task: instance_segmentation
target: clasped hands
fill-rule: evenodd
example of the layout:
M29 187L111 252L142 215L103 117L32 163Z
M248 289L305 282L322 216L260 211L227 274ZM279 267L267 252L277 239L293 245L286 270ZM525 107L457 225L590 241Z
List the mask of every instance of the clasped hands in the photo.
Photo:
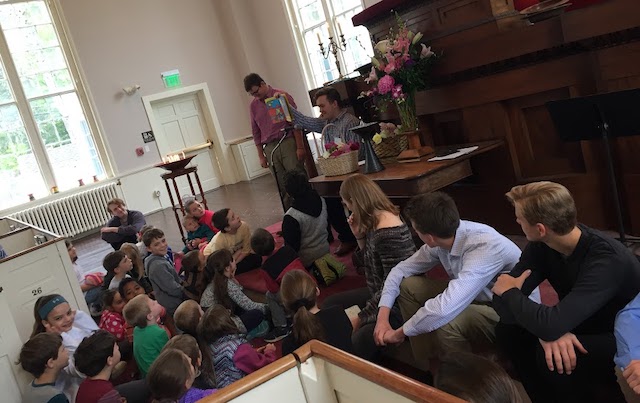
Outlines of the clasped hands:
M389 317L390 309L387 307L381 307L379 310L375 328L374 329L374 340L377 346L385 346L389 344L398 344L404 341L405 335L402 326L395 330L391 326L389 322Z

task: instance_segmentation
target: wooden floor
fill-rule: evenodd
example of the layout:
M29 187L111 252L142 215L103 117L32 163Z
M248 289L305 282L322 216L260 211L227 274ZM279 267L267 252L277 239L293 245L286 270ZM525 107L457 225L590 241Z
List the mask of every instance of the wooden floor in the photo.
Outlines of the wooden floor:
M241 219L248 223L251 229L263 228L282 220L283 211L274 180L271 175L266 175L248 182L241 182L236 184L224 186L206 193L205 197L210 210L215 211L222 208L229 208L240 215ZM108 244L100 239L99 233L95 233L80 239L73 241L78 252L79 262L86 272L94 271L102 267L102 260L112 249ZM183 246L180 232L173 213L170 208L145 216L147 223L163 230L169 244L173 250L181 250ZM135 211L137 206L126 206Z

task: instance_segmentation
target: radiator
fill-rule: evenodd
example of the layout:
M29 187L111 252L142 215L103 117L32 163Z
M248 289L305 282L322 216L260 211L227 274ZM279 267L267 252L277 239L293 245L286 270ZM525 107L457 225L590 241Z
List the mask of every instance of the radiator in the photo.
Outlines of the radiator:
M61 236L70 237L104 226L111 216L106 207L108 201L119 196L117 190L118 185L115 181L104 185L93 187L91 189L58 199L54 201L45 203L11 214L12 217Z

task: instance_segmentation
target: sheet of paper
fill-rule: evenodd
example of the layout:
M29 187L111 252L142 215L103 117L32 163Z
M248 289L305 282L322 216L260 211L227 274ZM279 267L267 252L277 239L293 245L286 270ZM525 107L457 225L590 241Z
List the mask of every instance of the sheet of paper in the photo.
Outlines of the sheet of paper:
M358 315L361 310L358 305L354 305L344 310L346 314L349 318L350 319L352 319L358 316Z
M454 159L461 156L472 152L479 148L479 146L471 146L473 147L468 147L459 149L457 152L444 156L430 158L428 161L436 161Z

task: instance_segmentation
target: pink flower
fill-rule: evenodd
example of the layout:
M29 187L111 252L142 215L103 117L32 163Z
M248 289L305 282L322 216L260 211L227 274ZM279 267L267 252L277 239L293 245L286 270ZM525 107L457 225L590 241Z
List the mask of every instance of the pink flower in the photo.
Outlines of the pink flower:
M395 59L391 59L388 64L384 67L383 71L388 74L389 74L396 70L396 63Z
M372 66L371 70L369 74L368 78L365 79L365 82L368 83L374 82L378 80L378 78L376 72L375 67Z
M393 77L389 75L387 75L383 77L378 81L378 90L380 94L385 94L389 93L393 89L395 82Z
M333 149L337 147L337 144L334 142L330 142L325 144L325 148L327 151L331 151Z
M402 91L402 85L400 84L395 86L394 86L392 90L392 96L394 99L403 98L404 96L404 95Z

